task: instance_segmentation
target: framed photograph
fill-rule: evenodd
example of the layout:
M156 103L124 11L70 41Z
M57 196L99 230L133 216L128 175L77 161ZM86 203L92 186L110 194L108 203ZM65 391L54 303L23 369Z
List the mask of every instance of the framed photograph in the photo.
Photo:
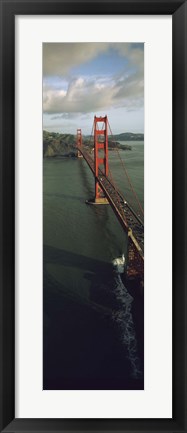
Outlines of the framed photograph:
M187 8L186 1L108 2L27 1L22 2L1 0L1 167L0 195L1 199L0 236L1 292L1 378L0 430L8 432L71 431L115 431L186 432L186 270L186 150L186 40Z

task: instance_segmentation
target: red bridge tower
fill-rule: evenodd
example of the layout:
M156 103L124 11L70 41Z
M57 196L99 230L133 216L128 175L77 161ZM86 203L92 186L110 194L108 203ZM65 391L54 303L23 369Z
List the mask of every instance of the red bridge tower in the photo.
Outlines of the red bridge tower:
M104 194L104 193L99 183L97 178L102 177L101 168L104 175L108 177L108 121L107 116L99 117L95 116L94 119L94 153L95 159L94 157L95 169L95 203L100 204L108 204L108 201ZM99 123L102 123L101 129L99 129Z
M82 148L82 133L81 129L77 129L77 141L76 143L77 147ZM83 156L79 150L78 151L78 157L83 157Z

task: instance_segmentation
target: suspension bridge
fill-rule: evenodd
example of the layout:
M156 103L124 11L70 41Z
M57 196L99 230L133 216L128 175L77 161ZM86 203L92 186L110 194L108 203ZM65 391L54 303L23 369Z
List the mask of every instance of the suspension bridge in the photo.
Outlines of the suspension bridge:
M77 129L77 136L76 145L78 153L78 158L83 157L92 172L95 179L95 195L94 200L88 202L97 205L109 204L114 212L117 218L128 238L128 245L126 261L126 274L128 278L136 278L143 282L144 274L144 225L142 220L125 198L116 185L113 178L109 167L108 156L108 132L112 137L112 133L107 116L101 117L95 116L92 131L94 130L94 159L90 151L90 150L84 147L81 129ZM120 158L131 189L139 207L140 211L143 216L143 210L136 193L134 190L125 166L124 161Z

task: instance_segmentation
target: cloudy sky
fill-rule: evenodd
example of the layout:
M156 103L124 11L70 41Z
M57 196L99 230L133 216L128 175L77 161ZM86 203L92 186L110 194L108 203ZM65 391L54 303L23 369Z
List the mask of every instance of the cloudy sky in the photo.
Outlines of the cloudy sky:
M49 131L67 133L76 133L77 128L81 128L83 134L91 134L94 115L102 116L107 114L111 127L113 133L130 132L144 132L144 48L143 44L115 43L43 43L43 128Z

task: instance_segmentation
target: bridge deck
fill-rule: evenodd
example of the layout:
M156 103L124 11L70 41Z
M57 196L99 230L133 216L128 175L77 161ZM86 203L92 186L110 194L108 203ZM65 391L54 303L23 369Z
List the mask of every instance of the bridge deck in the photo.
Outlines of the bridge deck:
M139 255L142 260L144 259L144 227L143 223L130 206L123 196L119 192L108 178L104 174L100 169L99 171L100 173L97 179L102 189L118 219L121 225L130 238L135 248ZM77 148L83 156L90 168L95 177L95 172L94 161L88 152L81 148Z

